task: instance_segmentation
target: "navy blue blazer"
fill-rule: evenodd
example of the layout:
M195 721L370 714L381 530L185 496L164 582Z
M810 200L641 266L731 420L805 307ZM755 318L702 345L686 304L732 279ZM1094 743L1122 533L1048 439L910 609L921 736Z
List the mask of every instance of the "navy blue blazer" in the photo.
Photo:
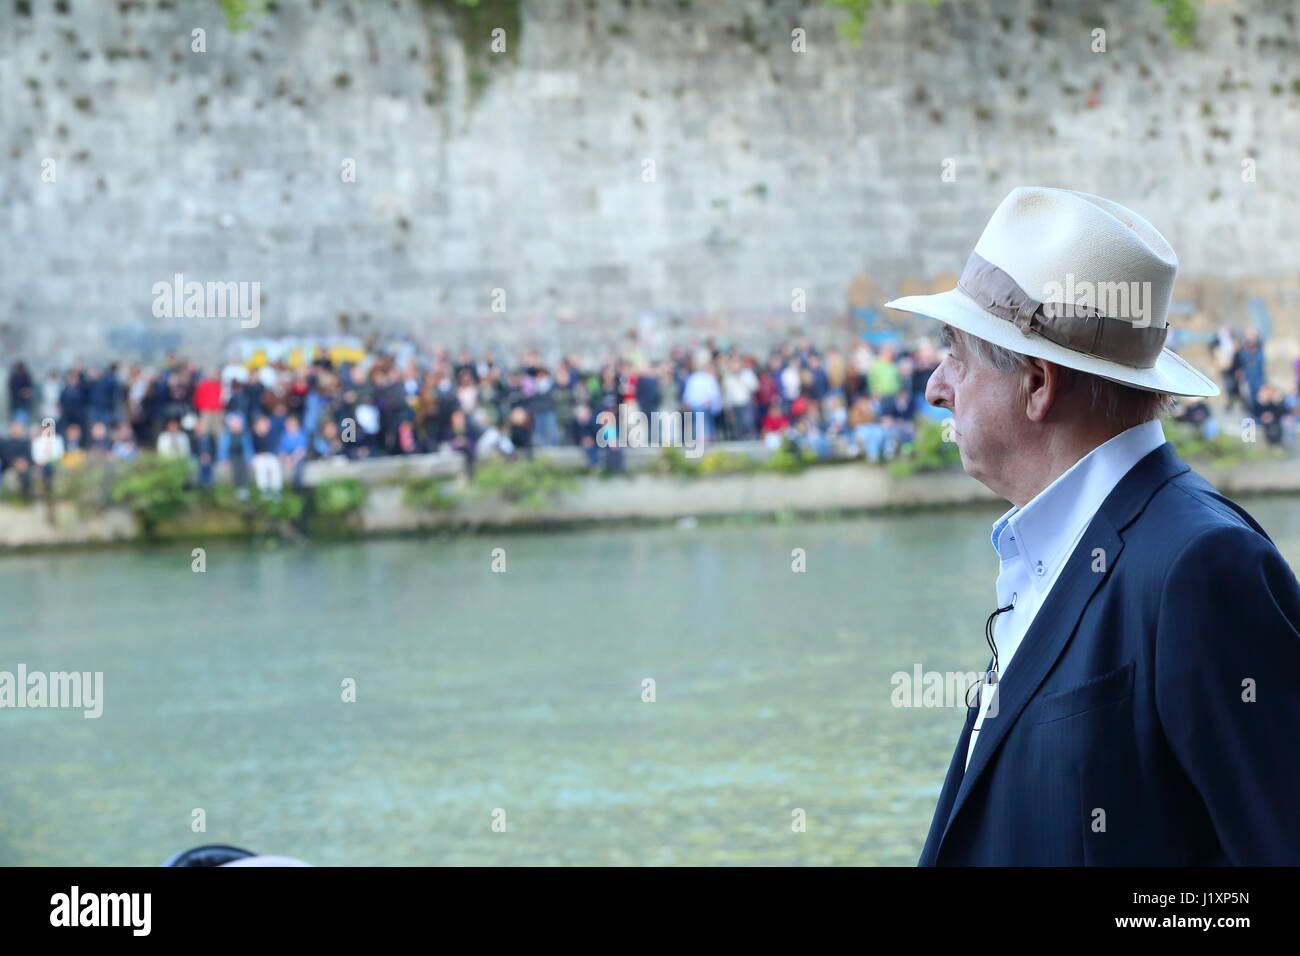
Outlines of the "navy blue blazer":
M976 710L969 708L918 865L1300 865L1300 583L1270 539L1250 515L1189 468L1167 442L1143 458L1112 490L1092 520L1028 630L1000 684L996 716L985 719L968 769L963 766Z

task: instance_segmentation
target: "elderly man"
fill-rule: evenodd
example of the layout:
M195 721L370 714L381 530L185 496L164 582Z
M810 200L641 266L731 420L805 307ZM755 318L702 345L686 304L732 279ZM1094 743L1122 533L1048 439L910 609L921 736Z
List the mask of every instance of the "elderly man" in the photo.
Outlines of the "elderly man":
M1300 584L1266 533L1250 515L1190 469L1165 440L1159 420L1177 396L1218 395L1215 384L1165 347L1167 308L1177 267L1174 251L1156 229L1132 211L1099 197L1060 189L1018 188L995 211L953 291L899 299L888 305L939 320L949 353L927 382L926 401L952 412L950 429L966 471L1013 505L993 526L992 543L1000 562L994 610L983 634L993 654L967 714L919 863L923 865L1147 865L1300 864L1300 756Z

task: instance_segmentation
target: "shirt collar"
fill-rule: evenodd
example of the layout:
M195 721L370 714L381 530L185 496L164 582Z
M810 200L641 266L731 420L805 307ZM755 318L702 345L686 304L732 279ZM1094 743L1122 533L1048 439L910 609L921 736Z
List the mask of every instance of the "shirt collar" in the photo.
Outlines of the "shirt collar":
M1041 589L1053 580L1057 569L1068 557L1078 539L1107 496L1134 465L1166 441L1160 421L1154 419L1123 431L1092 450L1021 508L1014 506L997 519L992 529L991 542L1003 563L1020 557L1029 578Z

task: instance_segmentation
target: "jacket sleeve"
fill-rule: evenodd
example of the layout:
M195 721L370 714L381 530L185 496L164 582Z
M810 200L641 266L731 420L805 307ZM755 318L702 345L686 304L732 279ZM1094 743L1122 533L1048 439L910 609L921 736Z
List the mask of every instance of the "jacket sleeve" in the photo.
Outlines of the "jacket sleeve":
M1249 528L1224 525L1194 537L1169 567L1161 597L1155 648L1156 709L1174 755L1201 796L1226 855L1233 865L1300 865L1300 816L1295 812L1300 785L1300 591L1296 576L1270 541Z

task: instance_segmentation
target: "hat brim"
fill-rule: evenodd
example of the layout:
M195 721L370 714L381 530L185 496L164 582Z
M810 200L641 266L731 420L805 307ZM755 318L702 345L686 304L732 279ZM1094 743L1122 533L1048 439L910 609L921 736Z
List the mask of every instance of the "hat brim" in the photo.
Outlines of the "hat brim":
M1139 389L1191 397L1212 397L1220 394L1220 387L1169 348L1163 349L1152 368L1136 368L1066 348L1035 333L1025 335L1012 323L984 311L980 306L957 289L941 293L906 296L885 303L885 307L933 318L977 337L1015 352L1046 360Z

